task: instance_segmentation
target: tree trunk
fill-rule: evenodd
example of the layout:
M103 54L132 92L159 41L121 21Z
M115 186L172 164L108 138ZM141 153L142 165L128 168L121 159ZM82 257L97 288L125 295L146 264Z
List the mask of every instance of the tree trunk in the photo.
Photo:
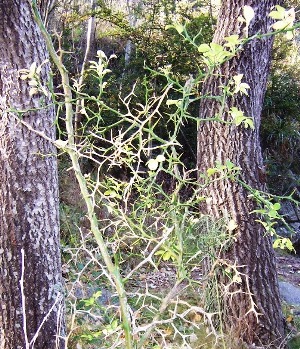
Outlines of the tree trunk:
M59 235L57 160L54 146L47 140L29 129L30 127L52 139L56 138L54 124L55 114L53 106L41 107L51 103L50 98L38 94L29 96L28 81L22 81L19 76L19 69L28 68L35 61L39 66L47 57L45 45L31 13L29 0L3 0L0 4L0 106L1 112L0 135L0 288L0 349L44 349L59 348L58 330L63 320L62 284ZM49 73L49 63L42 68L41 81L46 86ZM8 110L11 109L32 109L19 117ZM31 110L38 107L42 108L36 111ZM38 337L33 338L38 331ZM23 124L28 123L29 128Z
M207 201L202 210L217 219L234 220L238 226L234 231L237 239L229 248L221 253L221 261L219 265L224 270L228 262L233 265L242 266L238 270L244 274L241 283L234 283L228 288L229 279L218 273L218 279L224 290L221 295L223 328L229 334L249 344L253 343L270 348L278 348L284 336L284 322L281 310L274 253L270 236L266 234L261 224L256 221L259 217L249 213L255 209L255 203L248 197L249 192L236 181L226 179L212 182L207 189ZM230 120L229 109L234 106L243 111L245 115L253 118L255 126L254 130L240 126L228 125L218 122L201 122L198 131L198 150L197 154L199 174L206 173L207 168L215 168L218 161L223 164L228 160L241 168L241 179L253 188L260 190L265 189L264 169L259 137L259 130L263 99L265 92L273 38L269 38L257 39L245 45L244 50L235 57L222 65L216 76L211 76L204 84L202 93L214 96L221 95L220 86L228 84L230 77L239 74L244 74L243 81L250 85L249 97L245 95L236 95L228 99L222 116L223 120ZM271 20L268 15L276 1L242 0L235 1L223 0L213 42L223 44L224 37L234 34L244 35L244 25L237 18L243 15L243 5L250 5L256 14L249 27L249 36L258 33L265 33L271 30ZM214 117L220 110L220 103L215 99L204 99L200 106L200 118ZM257 307L253 308L252 299Z

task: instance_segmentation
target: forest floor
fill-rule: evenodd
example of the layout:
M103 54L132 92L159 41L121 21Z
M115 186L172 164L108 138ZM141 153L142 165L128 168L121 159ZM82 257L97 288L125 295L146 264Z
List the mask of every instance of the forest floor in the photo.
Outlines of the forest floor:
M276 252L276 262L279 281L287 282L299 288L299 295L300 293L300 256L287 253L283 252ZM137 279L139 284L143 283L144 280L147 283L148 287L153 289L168 288L174 281L176 273L174 267L169 263L161 263L161 264L157 271L151 272L150 273L145 270L138 274ZM193 279L201 279L202 274L201 272L201 268L194 268L192 275Z
M290 283L294 285L294 286L298 286L300 291L300 256L295 255L286 253L277 253L276 260L277 258L277 268L279 280L285 281Z
M277 266L277 270L279 279L279 285L280 293L282 301L282 307L286 322L287 329L290 333L289 338L289 349L300 349L300 256L295 255L276 251Z

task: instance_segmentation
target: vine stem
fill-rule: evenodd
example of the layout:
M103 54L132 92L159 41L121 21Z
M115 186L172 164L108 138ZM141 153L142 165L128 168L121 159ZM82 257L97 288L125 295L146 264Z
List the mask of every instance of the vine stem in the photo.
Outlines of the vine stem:
M85 202L87 209L87 215L90 222L92 232L98 245L105 264L115 284L115 287L119 297L122 324L125 337L125 349L132 349L132 333L131 329L130 316L128 312L128 306L127 297L122 278L119 271L119 268L113 263L98 225L98 220L95 213L93 201L90 195L85 178L82 173L79 163L79 156L76 150L75 138L73 125L74 117L72 91L70 85L68 72L61 59L55 51L51 38L41 19L37 6L36 0L32 0L31 5L35 20L45 39L48 51L55 65L59 71L62 81L65 110L65 125L67 133L67 144L64 148L68 155L69 155L76 178L80 187L81 194Z

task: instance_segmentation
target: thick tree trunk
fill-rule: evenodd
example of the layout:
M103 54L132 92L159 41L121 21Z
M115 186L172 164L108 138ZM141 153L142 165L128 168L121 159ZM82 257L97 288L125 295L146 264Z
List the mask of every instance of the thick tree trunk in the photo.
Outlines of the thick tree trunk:
M49 98L44 97L43 103L40 95L29 96L28 82L20 79L18 70L29 67L34 61L39 65L47 58L46 49L40 33L33 19L28 0L3 0L0 4L0 106L1 113L0 134L0 280L0 349L7 349L55 349L60 341L57 336L63 316L62 301L62 284L59 236L57 161L53 144L21 124L16 113L9 112L9 108L20 109L32 109L50 103ZM55 115L53 106L36 111L30 111L20 116L22 120L35 130L42 132L53 140L55 136L54 121ZM45 85L49 74L49 64L42 69L41 80ZM33 338L38 331L38 337Z
M241 284L235 283L228 290L223 286L222 300L222 310L223 328L230 334L249 344L253 343L272 348L278 348L284 335L284 323L281 311L274 252L272 248L271 237L266 234L261 224L255 221L258 217L250 213L255 207L255 203L248 197L249 192L237 182L229 179L212 182L207 189L207 203L202 210L217 219L222 218L226 220L232 219L237 223L236 240L230 248L222 253L223 260L230 263L234 265L243 266L238 269L245 274ZM252 187L260 190L265 189L264 170L259 138L260 119L268 72L272 45L272 37L259 40L253 40L245 46L242 52L228 62L222 65L218 72L219 77L213 76L206 81L203 88L203 94L220 95L220 86L228 83L230 77L239 74L244 74L243 81L250 85L249 97L240 95L233 98L229 98L222 116L224 120L230 120L229 109L234 106L243 111L245 115L253 118L256 130L246 129L242 126L227 125L214 122L202 122L198 130L198 165L199 173L205 173L208 168L214 168L217 161L224 163L229 160L242 169L241 176L242 180ZM237 20L238 16L243 15L242 11L243 5L251 5L255 12L255 16L249 26L249 35L257 33L265 33L271 30L271 22L268 15L276 1L244 0L235 1L229 0L224 0L221 7L215 36L213 41L222 44L224 37L234 34L244 35L243 30L243 24ZM200 105L200 118L214 117L220 110L220 103L214 99L205 99ZM230 282L220 272L218 276L220 284L226 285ZM256 305L254 309L251 300L250 292Z

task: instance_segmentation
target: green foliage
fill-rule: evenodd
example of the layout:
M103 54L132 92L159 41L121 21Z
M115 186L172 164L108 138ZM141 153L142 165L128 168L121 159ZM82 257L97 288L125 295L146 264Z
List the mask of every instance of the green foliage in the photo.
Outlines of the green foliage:
M195 117L193 105L200 103L199 89L203 81L220 65L238 53L244 42L235 35L229 36L223 46L210 41L211 29L208 15L199 14L186 24L168 24L169 30L155 30L146 23L145 27L131 28L129 39L135 43L136 50L147 63L148 69L142 71L141 57L132 58L121 74L117 74L111 79L113 61L117 70L124 62L99 50L85 73L83 86L76 78L69 86L65 68L52 47L51 53L63 80L66 116L59 112L59 124L64 124L55 143L60 154L69 156L80 190L90 226L80 230L80 242L70 239L64 251L71 256L67 261L70 275L67 284L68 295L67 302L71 322L69 331L74 340L107 348L113 347L128 348L168 347L170 334L178 345L191 347L200 328L195 318L190 319L190 313L204 317L208 331L217 336L217 329L222 333L221 294L222 288L230 295L230 287L240 285L244 279L239 266L222 258L222 252L227 251L235 241L235 233L240 227L230 216L217 221L209 217L199 215L199 204L210 199L202 194L211 182L220 180L237 181L249 191L249 197L256 200L260 206L252 214L259 214L267 232L274 235L274 223L281 219L279 202L270 200L270 196L249 187L240 180L240 168L229 160L217 163L199 176L203 181L195 182L195 168L187 168L182 160L180 137L183 123L195 125L208 120ZM220 96L214 96L220 103L220 113L210 120L221 123L226 127L254 128L253 120L235 107L226 112L227 98L237 94L248 95L249 86L240 73L229 80L227 86L220 86ZM153 290L143 275L157 270L168 264L173 270L165 295ZM62 205L62 228L72 232L81 219L66 205ZM109 11L101 1L101 13L124 29L129 23L118 13ZM208 285L195 275L203 263L214 277ZM73 127L74 110L79 104L82 117L81 126L74 135ZM198 290L205 286L211 313L201 308L202 300ZM78 285L84 290L95 285L98 290L90 295L78 297ZM253 11L245 7L242 19L248 27ZM274 241L274 246L292 248L288 238ZM37 67L32 66L24 74L31 84ZM257 316L253 296L245 279L252 311ZM163 2L167 19L173 11L168 2ZM218 284L218 275L226 275L227 284ZM133 87L130 83L133 75L139 76L143 75ZM56 96L54 102L62 109L61 95ZM72 227L64 227L68 217L72 219ZM185 290L196 296L186 300ZM42 92L43 87L35 84L36 92ZM76 334L76 326L86 326ZM101 300L106 290L108 295L105 301ZM90 166L82 166L85 160ZM204 30L199 31L199 22ZM196 35L189 33L197 29Z
M158 75L153 79L150 78L151 73L143 68L147 65L152 71L165 66L170 66L177 80L183 83L190 74L196 75L202 64L197 50L193 50L191 45L181 39L179 34L173 30L165 30L165 24L172 23L176 17L183 22L192 37L196 37L195 41L197 45L211 40L213 32L212 24L216 21L202 11L206 3L200 1L192 3L190 8L175 7L171 1L151 1L138 4L131 10L137 21L136 26L131 26L127 14L118 8L109 7L106 2L99 1L95 13L97 21L101 23L97 32L95 45L103 50L108 57L113 51L117 57L108 64L113 70L107 81L106 93L102 97L112 109L120 109L125 113L124 104L120 103L119 96L127 96L132 90L132 81L137 81L132 98L138 101L143 100L146 93L159 95L164 85L163 79ZM64 54L64 59L73 77L77 72L73 69L81 59L79 53L83 56L84 47L79 46L84 42L81 31L73 28L84 28L85 14L77 8L74 15L70 14L66 17L64 27L68 32L63 35L68 45L62 42L63 49L70 51L75 49L77 53L72 62L67 62L72 56ZM195 163L196 134L194 126L186 120L185 128L181 130L180 140L185 143L186 154L183 156L191 162ZM84 92L88 94L95 94L97 81L90 74L86 74ZM103 122L110 124L116 120L115 113L107 111ZM124 49L129 41L131 45L131 54L129 60L125 62ZM167 121L159 132L165 137L168 132L168 125ZM194 103L190 110L195 116L198 112L198 105ZM149 81L145 92L144 77ZM176 98L174 91L169 92ZM69 42L74 42L70 48Z
M216 163L216 167L207 169L207 177L209 178L214 175L217 174L219 175L219 178L229 177L231 180L235 180L239 174L241 169L241 168L234 165L230 160L226 160L225 164L223 164L219 162Z
M82 132L86 133L84 146L78 149L80 156L89 158L97 166L96 177L86 173L85 180L89 189L89 194L97 207L106 207L106 218L98 222L106 239L107 249L117 268L124 275L122 282L130 289L136 282L141 268L159 267L163 262L171 263L175 271L175 281L170 292L175 292L179 298L178 286L186 281L192 288L198 286L198 280L193 279L193 269L204 261L210 261L214 273L226 273L229 285L240 283L242 276L238 267L218 258L218 251L228 249L234 241L234 232L239 226L232 220L214 223L206 217L199 218L197 212L199 202L205 200L200 191L212 180L220 180L226 178L234 181L239 180L240 168L228 160L224 164L219 163L202 175L206 180L202 185L195 183L191 172L185 170L177 150L180 146L177 139L182 121L189 118L188 105L194 101L192 92L198 78L181 85L178 80L173 80L172 71L165 70L155 74L165 78L166 84L160 97L146 97L144 101L136 105L131 95L124 101L127 111L126 115L114 110L116 121L111 126L103 122L105 113L112 109L102 98L106 86L103 77L111 72L106 68L109 61L102 52L98 52L98 60L91 63L90 71L99 82L99 94L97 98L82 94L85 115L87 120ZM179 316L174 318L168 316L168 311L174 312L176 308L167 296L160 299L158 304L145 305L158 296L145 288L142 292L132 293L130 303L137 305L143 296L143 305L132 313L143 321L149 321L149 313L164 333L169 330L164 324L172 323L175 328L180 327L180 333L195 333L188 327L192 325L183 316L187 309ZM112 311L109 315L110 319L109 324L103 323L100 329L92 330L80 335L80 340L104 345L104 337L108 348L117 340L121 330L120 324L116 319L116 313ZM260 193L254 192L255 199L262 201L264 209L254 211L260 214L266 219L261 221L268 231L274 220L280 219L278 212L280 205L269 201ZM242 77L236 77L229 86L224 86L224 94L243 93L247 92L247 85L242 85ZM172 109L167 114L170 125L167 139L161 137L160 124L165 122L162 111L157 109L163 104ZM129 178L118 178L108 174L102 179L102 166L112 170L125 166L129 171ZM237 109L232 109L232 121L225 121L216 116L216 121L223 122L228 127L235 126L246 127L247 118L242 115L243 120L237 123L237 116L241 116ZM143 343L146 337L151 343L155 343L155 338L147 331L139 330L133 343ZM83 300L80 304L88 309L95 307L96 298L94 295ZM174 183L172 189L167 191L159 180L161 175ZM290 247L288 238L274 243L280 247ZM168 98L174 86L177 94L182 93L179 99ZM191 191L187 199L183 199L182 192L187 185ZM180 343L190 343L181 334L179 338ZM217 289L208 287L208 293ZM90 124L95 117L99 122ZM101 281L107 272L103 265L104 270ZM67 145L60 150L68 151ZM118 132L112 132L116 126ZM88 137L91 131L94 137ZM105 142L107 146L99 146ZM155 122L150 122L155 116ZM105 233L109 228L110 234ZM155 114L148 111L155 110ZM213 303L217 300L212 298Z
M299 162L300 148L299 125L300 125L299 112L300 105L299 98L299 86L298 82L300 74L298 62L293 62L295 55L294 51L296 48L288 41L282 37L277 37L275 43L273 63L268 85L262 119L261 134L263 148L267 166L269 182L272 192L277 193L283 193L290 192L298 185L297 178L300 174Z
M84 215L81 209L73 205L68 205L62 202L60 205L60 210L61 242L63 246L76 246L80 239L78 232L78 227L82 225L81 222Z
M255 209L252 213L258 214L261 218L257 219L257 222L261 223L265 229L265 231L273 237L273 247L275 248L286 249L290 251L294 252L295 250L291 241L289 238L283 238L279 236L275 229L279 222L282 223L293 235L293 230L289 226L285 220L285 219L280 213L281 206L280 202L272 202L275 200L282 200L286 199L297 204L297 202L293 198L291 193L290 196L284 197L268 194L255 190L244 184L244 186L248 189L250 193L249 197L254 199L257 204L259 208Z
M201 264L203 259L207 257L213 261L218 250L227 248L236 227L235 222L209 223L207 217L197 218L198 203L205 199L201 195L201 185L194 182L193 172L185 170L177 150L180 146L177 139L182 122L191 117L188 111L189 104L194 102L193 93L197 79L193 79L183 85L167 70L155 74L165 79L166 85L161 96L146 96L145 100L135 104L134 93L123 101L126 107L127 113L123 114L112 109L103 98L106 87L106 75L111 72L106 68L109 62L103 52L98 52L98 60L92 62L89 71L98 82L99 92L95 97L80 92L82 110L87 120L82 130L83 143L79 144L75 153L92 161L97 170L79 179L87 184L88 196L104 216L104 206L106 218L98 221L99 226L105 239L105 246L110 257L104 254L102 258L112 258L116 267L124 276L122 280L127 289L138 278L140 269L154 266L158 268L162 262L170 262L175 270L175 281L170 290L179 297L180 284L187 282L192 288L197 286L199 281L193 279L193 269ZM157 296L145 288L141 293L145 292L143 306L134 312L136 317L138 311L141 321L147 321L150 310L154 322L149 333L139 330L133 340L137 343L147 340L155 344L155 337L151 334L156 322L160 325L163 331L167 331L164 321L170 322L179 334L179 343L189 343L189 339L193 332L190 328L191 324L185 317L191 307L196 307L198 303L185 306L179 316L173 318L168 315L168 311L174 312L178 308L171 302L174 294L161 298L157 306L149 305L149 300ZM80 335L80 340L108 347L117 340L122 329L116 319L117 313L111 308L106 314L110 319L108 325L103 318L101 328L96 330L92 327ZM240 169L228 160L225 164L219 163L207 173L207 181L204 186L208 184L211 176L216 175L236 181ZM83 282L87 277L89 262L84 262L87 257L79 257L82 253L89 254L89 240L86 236L82 243L83 252L75 252L76 258L80 264L85 263L79 270L77 278ZM159 109L162 104L167 104L169 128L168 138L161 138L160 124L165 122L163 111ZM94 311L97 297L93 295L82 300L78 305L86 312ZM103 169L108 168L112 171L124 166L129 170L129 177L119 178L107 173L103 179ZM116 121L110 125L104 121L106 111L115 113ZM226 270L232 277L230 282L239 283L238 271L231 273L230 265L226 265ZM98 275L99 284L103 282L108 272L106 266L101 265L102 275ZM229 88L241 93L241 77ZM174 184L168 191L164 187L164 180L160 181L160 177L165 178ZM138 302L142 294L133 292L130 302ZM67 142L59 150L65 152L72 151ZM175 100L169 98L174 86L175 93L181 97ZM97 248L95 252L95 260L100 261L100 252ZM191 190L186 199L183 193L187 187ZM203 237L199 239L199 230ZM189 334L187 338L181 333ZM225 86L224 93L229 90ZM226 123L234 125L234 121ZM73 257L69 263L73 265ZM71 247L70 253L75 254ZM76 80L74 84L76 90Z
M295 19L295 12L294 8L287 10L279 5L275 5L275 10L271 11L270 15L269 16L274 19L277 20L273 25L273 29L276 30L280 30L284 29L287 30L293 28L294 23ZM293 38L293 31L287 31L285 35L288 40L294 39Z

